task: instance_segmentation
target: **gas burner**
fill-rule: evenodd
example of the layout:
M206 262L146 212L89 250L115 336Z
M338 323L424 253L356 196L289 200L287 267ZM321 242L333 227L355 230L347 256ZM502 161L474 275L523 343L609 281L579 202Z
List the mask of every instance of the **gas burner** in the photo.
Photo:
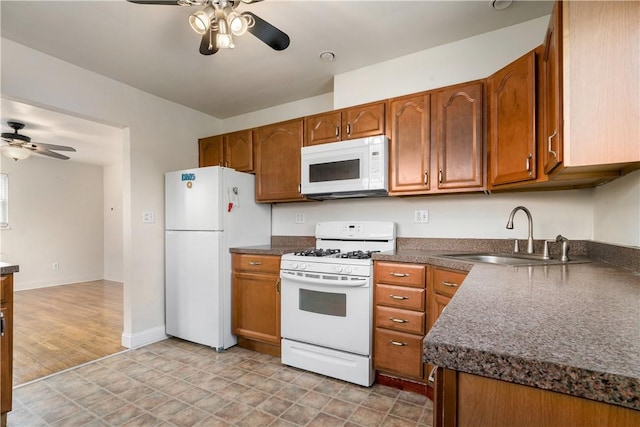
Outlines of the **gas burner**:
M353 259L370 259L372 255L372 254L380 252L381 251L367 251L357 250L356 251L346 252L348 253L343 253L339 256L342 258Z
M334 255L340 253L340 249L310 249L305 251L296 252L293 254L297 256L316 257L322 257Z

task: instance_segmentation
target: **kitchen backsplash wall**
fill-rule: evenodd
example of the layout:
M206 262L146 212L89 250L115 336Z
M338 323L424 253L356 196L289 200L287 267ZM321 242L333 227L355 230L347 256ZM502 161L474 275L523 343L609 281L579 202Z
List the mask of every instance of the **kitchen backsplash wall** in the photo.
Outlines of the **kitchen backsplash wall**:
M560 233L572 240L591 240L593 235L593 189L543 192L524 192L504 194L480 194L354 199L334 200L280 204L272 205L272 231L274 235L295 235L306 236L313 235L316 222L334 220L376 220L395 221L398 237L487 238L526 238L528 231L527 219L524 213L516 213L513 231L505 228L511 209L520 205L526 206L532 213L534 239L553 239ZM414 221L416 210L428 210L429 222L419 224ZM297 214L304 214L304 223L296 224Z

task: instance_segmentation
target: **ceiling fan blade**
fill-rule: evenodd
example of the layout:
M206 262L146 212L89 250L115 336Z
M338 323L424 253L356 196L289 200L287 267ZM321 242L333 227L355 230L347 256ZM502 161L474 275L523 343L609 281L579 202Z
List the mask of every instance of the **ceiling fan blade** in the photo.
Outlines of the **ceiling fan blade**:
M210 32L206 32L202 37L200 45L199 52L203 55L210 55L215 54L218 50L215 44L215 38L216 32L212 31ZM210 40L212 45L211 49L209 48L210 44Z
M179 5L177 0L164 0L166 1L160 0L126 0L129 2L137 4L141 4L162 5L170 5L174 6Z
M62 160L66 160L70 159L69 157L40 147L37 147L31 150L35 152L35 153L51 157Z
M30 148L35 149L40 148L48 150L64 151L75 152L75 148L67 146L58 145L43 143L33 143L23 144L23 146L29 146L26 148Z
M243 14L251 15L255 21L255 25L249 28L248 31L275 50L284 50L289 46L290 40L288 35L266 21L251 12L243 12Z

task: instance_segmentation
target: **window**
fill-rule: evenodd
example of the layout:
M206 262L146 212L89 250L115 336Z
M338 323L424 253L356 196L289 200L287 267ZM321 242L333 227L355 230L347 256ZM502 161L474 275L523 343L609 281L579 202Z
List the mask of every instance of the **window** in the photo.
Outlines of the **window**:
M4 174L0 174L0 227L8 227L8 175L3 173Z

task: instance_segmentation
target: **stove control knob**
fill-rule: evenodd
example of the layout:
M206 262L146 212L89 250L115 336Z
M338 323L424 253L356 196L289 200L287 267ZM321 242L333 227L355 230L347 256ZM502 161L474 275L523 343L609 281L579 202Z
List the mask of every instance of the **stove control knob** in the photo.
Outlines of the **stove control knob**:
M294 262L295 263L291 263L290 266L291 268L295 270L298 269L298 264Z
M337 272L339 273L343 271L343 267L339 265L335 266L336 273Z
M352 269L353 270L351 266L346 266L345 269L345 273L349 274L352 273Z
M308 266L304 263L303 262L300 266L301 271L302 270L305 270L307 267Z

